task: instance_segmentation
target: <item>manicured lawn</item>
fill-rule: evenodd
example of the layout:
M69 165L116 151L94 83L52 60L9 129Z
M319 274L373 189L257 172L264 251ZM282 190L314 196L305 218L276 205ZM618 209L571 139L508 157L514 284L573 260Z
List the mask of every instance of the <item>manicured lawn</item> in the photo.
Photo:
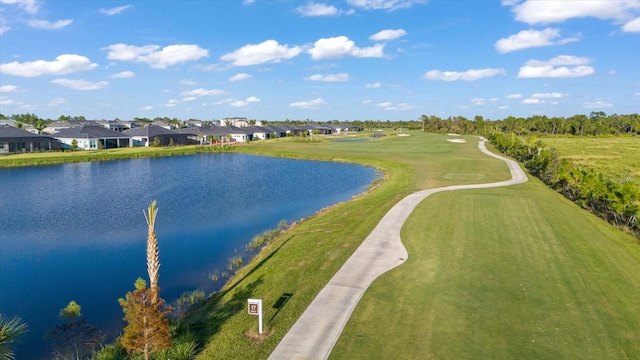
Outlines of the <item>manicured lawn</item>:
M577 164L592 168L599 172L611 177L618 178L625 178L629 176L637 180L640 179L640 137L633 137L580 138L576 137L547 137L540 139L545 143L557 149L560 153L562 157L570 159Z
M388 178L383 185L354 201L344 203L304 221L262 252L254 262L237 274L236 279L224 290L191 314L188 322L206 344L199 358L206 359L255 359L266 358L315 296L370 232L388 209L407 194L428 183L436 185L470 183L478 181L467 176L453 177L447 174L471 173L475 171L484 175L488 182L507 178L506 166L502 162L482 155L477 149L475 138L470 138L468 144L454 144L446 142L446 136L416 133L409 137L396 137L361 143L332 143L327 141L312 143L299 143L286 140L259 142L238 150L281 156L306 157L323 160L357 161L384 169ZM249 297L263 298L265 329L269 335L263 341L244 336L247 331L257 332L257 319L246 314L246 302ZM284 294L290 294L286 303L279 309L273 307ZM470 164L475 159L479 164Z
M427 359L431 358L448 359L635 359L640 358L640 251L635 240L575 206L534 179L528 183L508 188L441 193L426 199L412 214L403 228L402 237L409 253L407 262L378 279L367 292L354 312L331 356L335 359Z

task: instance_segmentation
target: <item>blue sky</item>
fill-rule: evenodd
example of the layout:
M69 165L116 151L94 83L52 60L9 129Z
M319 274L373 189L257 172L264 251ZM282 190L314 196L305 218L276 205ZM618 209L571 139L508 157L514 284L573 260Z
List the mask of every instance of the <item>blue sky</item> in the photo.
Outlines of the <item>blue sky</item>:
M80 1L0 0L0 114L28 113L55 120L61 115L84 116L88 119L121 119L165 117L209 120L235 116L274 121L287 119L334 120L413 120L424 114L444 117L481 115L489 119L537 115L568 116L598 111L623 114L640 113L640 0L454 0L356 0L328 1L246 0L177 1Z

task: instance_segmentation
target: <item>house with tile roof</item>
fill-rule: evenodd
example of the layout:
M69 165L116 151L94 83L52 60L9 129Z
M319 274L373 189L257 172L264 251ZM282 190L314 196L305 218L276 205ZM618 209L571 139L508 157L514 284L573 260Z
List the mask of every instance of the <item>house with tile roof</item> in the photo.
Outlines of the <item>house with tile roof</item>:
M96 124L71 127L63 129L60 129L57 133L50 135L54 138L60 141L62 148L66 149L70 149L75 139L77 149L84 150L97 150L100 148L106 149L113 148L132 147L131 137L123 133L111 130Z
M192 138L189 134L167 129L163 127L151 124L145 127L135 128L126 130L122 133L132 138L132 146L151 146L155 144L158 146L181 145L195 144L199 143L196 139Z
M59 141L49 136L38 135L15 127L7 124L0 125L0 154L47 151L59 150L61 146Z

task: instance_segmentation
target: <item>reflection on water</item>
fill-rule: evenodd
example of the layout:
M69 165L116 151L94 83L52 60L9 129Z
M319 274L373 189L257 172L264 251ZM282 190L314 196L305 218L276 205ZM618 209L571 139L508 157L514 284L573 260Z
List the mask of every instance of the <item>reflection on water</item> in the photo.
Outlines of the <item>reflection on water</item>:
M272 158L240 154L204 154L187 156L110 161L0 170L0 313L9 316L19 315L31 328L17 349L18 358L38 358L50 352L42 336L57 324L59 311L72 299L80 304L86 320L112 336L121 326L122 311L116 300L130 290L138 277L146 278L146 226L143 211L153 199L157 200L159 209L156 227L160 251L160 283L163 299L172 300L185 291L199 289L214 291L214 285L208 279L208 273L224 268L227 259L241 251L255 234L276 227L280 220L294 221L311 215L320 209L363 192L376 176L374 169L348 164Z

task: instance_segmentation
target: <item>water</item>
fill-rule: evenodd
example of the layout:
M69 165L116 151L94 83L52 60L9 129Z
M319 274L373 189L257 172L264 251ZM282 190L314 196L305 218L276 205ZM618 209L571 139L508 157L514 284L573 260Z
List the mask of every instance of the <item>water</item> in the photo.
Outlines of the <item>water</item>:
M375 169L349 164L273 158L240 154L205 154L198 155L6 169L0 169L0 312L6 316L20 316L30 327L17 348L18 359L44 358L52 350L44 335L59 323L58 312L73 299L82 306L82 315L111 338L122 328L122 312L117 300L133 288L134 281L139 277L147 279L145 254L147 229L143 213L152 200L157 200L159 209L156 224L160 253L160 278L161 296L170 302L185 291L200 289L210 293L217 286L208 279L208 274L223 269L228 259L239 254L254 235L276 227L280 220L295 221L311 215L320 209L363 192L376 176Z

